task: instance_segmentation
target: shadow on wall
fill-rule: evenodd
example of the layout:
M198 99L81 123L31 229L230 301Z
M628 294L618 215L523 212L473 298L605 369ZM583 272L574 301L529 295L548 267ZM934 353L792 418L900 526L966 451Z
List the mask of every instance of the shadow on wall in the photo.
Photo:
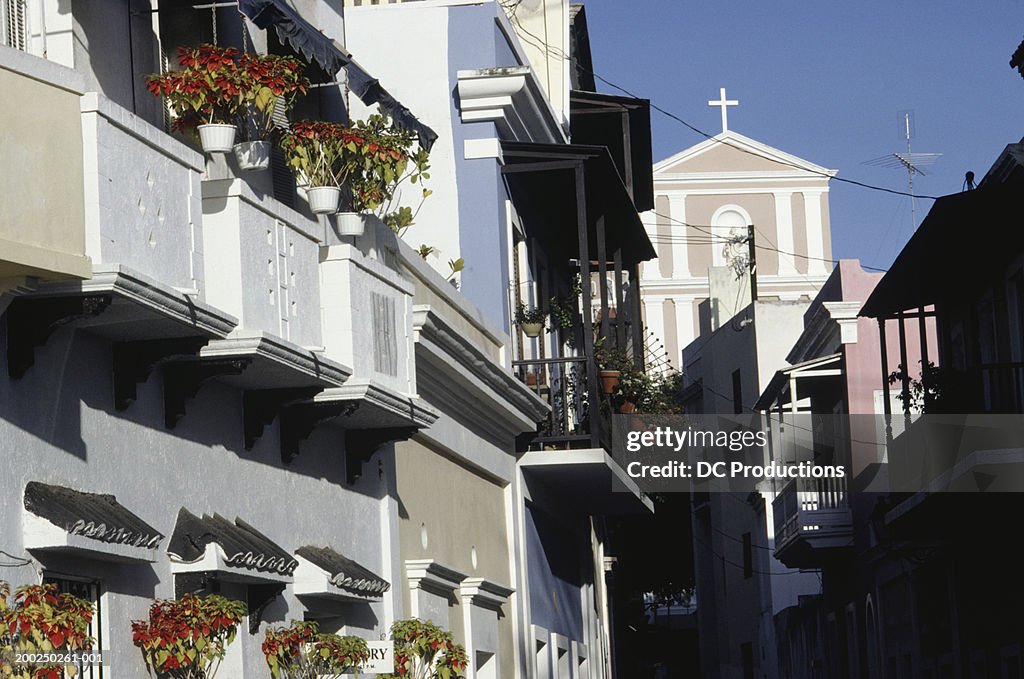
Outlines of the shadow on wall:
M7 317L0 324L0 427L5 423L83 461L88 461L91 446L101 446L105 452L130 461L137 450L139 464L155 451L172 450L181 455L182 470L203 461L195 456L222 449L242 459L325 481L379 500L387 491L378 472L379 452L364 464L362 477L353 484L347 484L344 435L341 428L319 426L299 447L299 455L288 464L282 463L278 419L267 426L250 451L244 447L242 393L218 382L206 382L194 398L186 402L186 413L172 430L165 427L163 377L158 367L137 388L137 399L124 411L115 410L111 344L108 340L69 328L58 329L35 353L35 364L18 380L7 378ZM92 411L104 414L88 418L88 431L83 431L83 413ZM188 473L178 475L179 482L188 483ZM197 445L180 445L183 440Z

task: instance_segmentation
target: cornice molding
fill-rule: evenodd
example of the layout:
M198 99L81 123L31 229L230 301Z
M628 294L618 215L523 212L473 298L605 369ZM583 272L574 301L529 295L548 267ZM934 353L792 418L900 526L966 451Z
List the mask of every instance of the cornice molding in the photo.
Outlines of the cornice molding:
M516 141L557 143L566 141L555 116L529 65L512 67L463 70L457 72L458 104L462 121L469 122L489 121L495 123L504 138Z

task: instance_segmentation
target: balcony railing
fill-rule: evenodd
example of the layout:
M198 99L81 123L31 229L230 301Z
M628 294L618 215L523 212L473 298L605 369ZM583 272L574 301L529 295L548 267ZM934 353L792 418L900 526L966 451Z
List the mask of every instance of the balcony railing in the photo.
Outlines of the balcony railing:
M1024 413L1024 363L1000 363L996 364L985 364L979 367L976 372L981 398L980 406L984 412L1017 414Z
M573 448L594 446L593 429L590 425L590 410L588 401L587 360L584 356L546 359L534 359L512 362L515 375L551 406L551 414L541 425L535 444L542 447Z
M819 565L821 556L825 552L849 546L852 540L852 525L845 478L824 478L820 479L798 478L790 481L783 489L773 503L775 532L775 556L791 567L813 567Z

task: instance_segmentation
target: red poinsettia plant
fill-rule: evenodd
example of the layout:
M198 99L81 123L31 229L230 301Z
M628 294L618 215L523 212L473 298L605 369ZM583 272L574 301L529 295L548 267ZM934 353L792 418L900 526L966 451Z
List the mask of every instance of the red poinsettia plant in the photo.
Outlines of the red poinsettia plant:
M274 112L292 107L296 96L307 91L309 82L302 74L304 67L298 60L290 57L244 53L234 48L204 44L197 47L178 47L178 58L182 69L147 76L147 87L150 92L167 100L174 114L176 129L198 124L242 124L242 129L248 129L250 121L260 139L270 135Z
M273 679L335 679L354 672L369 658L369 650L366 641L358 637L319 633L317 622L293 621L289 627L270 628L266 630L262 649Z
M201 597L194 594L186 594L177 600L158 600L151 604L148 621L132 621L133 643L141 649L148 669L152 675L174 679L213 679L226 653L227 647L234 641L238 626L247 612L244 603L215 595Z
M461 645L454 643L451 633L428 621L416 619L408 619L394 622L391 628L391 636L395 646L395 673L388 675L382 675L382 679L458 679L464 676L464 671L468 662L465 650Z
M0 676L13 679L58 679L79 674L82 668L80 664L65 666L51 664L17 663L17 659L43 654L88 651L94 641L87 632L93 616L93 608L90 602L66 593L60 593L54 584L21 586L17 589L12 600L10 585L0 581Z

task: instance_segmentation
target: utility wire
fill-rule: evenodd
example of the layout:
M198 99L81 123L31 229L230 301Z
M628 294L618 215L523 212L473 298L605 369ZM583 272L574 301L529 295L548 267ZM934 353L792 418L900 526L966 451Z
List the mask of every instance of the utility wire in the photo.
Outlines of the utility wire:
M562 50L551 47L546 40L524 28L516 15L512 13L509 17L519 30L540 43L534 42L520 36L524 41L548 55L569 61L582 70L589 73L597 80L627 96L638 99L644 98L598 74L580 63L576 57L568 55ZM907 196L924 199L937 200L939 196L912 194L908 192L875 185L834 175L827 172L812 170L781 158L775 158L776 162L829 179L864 188L896 195ZM749 155L758 156L755 152L708 133L690 123L678 115L659 106L649 99L650 107L708 140L731 147Z

